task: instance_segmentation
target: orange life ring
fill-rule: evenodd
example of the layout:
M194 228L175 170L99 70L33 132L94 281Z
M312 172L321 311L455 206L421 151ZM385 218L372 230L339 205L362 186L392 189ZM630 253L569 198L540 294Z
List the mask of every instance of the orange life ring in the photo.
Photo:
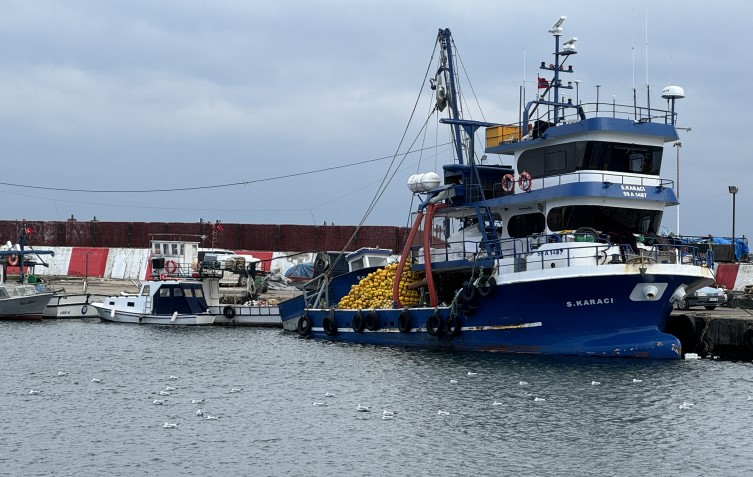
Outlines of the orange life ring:
M515 187L515 180L513 175L508 173L503 176L501 183L503 190L507 192L511 192L514 191Z
M178 267L177 263L173 260L167 260L164 267L165 271L169 274L175 273L177 271Z
M532 185L532 178L531 174L526 171L521 171L518 181L518 184L521 189L526 192L530 190Z
M14 266L16 266L17 265L19 260L18 255L10 255L7 261L9 265Z

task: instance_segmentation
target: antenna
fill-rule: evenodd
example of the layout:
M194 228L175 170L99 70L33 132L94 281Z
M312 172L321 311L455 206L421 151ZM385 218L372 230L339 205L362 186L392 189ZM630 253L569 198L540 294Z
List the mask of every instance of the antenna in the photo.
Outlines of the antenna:
M567 17L565 16L561 16L557 21L548 31L554 35L557 36L561 35L562 31L561 24L565 21Z
M675 100L685 98L684 89L678 86L673 86L671 85L664 88L662 92L662 98L667 99L669 104L671 101L671 124L674 125L676 124L675 117Z
M648 62L648 1L646 1L645 14L645 58L646 56L645 67L646 80L647 96L648 120L651 121L650 93Z

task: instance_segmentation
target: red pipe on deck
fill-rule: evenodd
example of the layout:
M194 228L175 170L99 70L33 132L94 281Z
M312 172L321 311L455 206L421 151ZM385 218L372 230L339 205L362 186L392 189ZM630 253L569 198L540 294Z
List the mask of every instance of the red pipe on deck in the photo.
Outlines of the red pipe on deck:
M433 275L431 267L431 244L432 224L436 210L448 207L448 204L429 204L426 217L425 218L423 247L424 245L424 257L425 273L430 300L430 305L435 308L438 304L438 299L436 289L434 285Z
M399 293L400 291L399 286L405 263L410 252L410 249L424 215L423 211L419 211L410 232L401 254L393 284L393 300L400 308Z

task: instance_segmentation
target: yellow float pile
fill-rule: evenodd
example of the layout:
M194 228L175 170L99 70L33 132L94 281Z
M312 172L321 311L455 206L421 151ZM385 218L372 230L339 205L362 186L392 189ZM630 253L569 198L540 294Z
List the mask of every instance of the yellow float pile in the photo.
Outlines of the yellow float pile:
M393 303L392 297L394 281L398 264L393 263L368 275L357 284L352 286L350 291L338 304L339 309L391 308ZM424 272L413 272L407 265L401 277L399 297L401 306L410 306L419 304L420 295L418 290L409 290L408 285L423 280Z

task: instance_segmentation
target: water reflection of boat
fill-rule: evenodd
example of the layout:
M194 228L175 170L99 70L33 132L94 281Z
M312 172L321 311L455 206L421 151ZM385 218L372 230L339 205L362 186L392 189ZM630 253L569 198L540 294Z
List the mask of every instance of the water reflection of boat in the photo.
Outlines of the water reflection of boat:
M663 331L674 302L713 280L711 256L693 254L690 263L683 263L676 245L660 241L639 243L637 237L656 237L665 206L678 204L671 181L660 178L664 143L678 140L674 99L683 96L680 87L667 87L662 95L671 101L671 112L638 106L581 104L560 96L570 87L560 78L574 69L565 65L575 52L574 40L560 44L562 18L551 30L556 43L553 63L541 62L541 69L554 77L539 82L545 90L519 112L522 121L504 124L475 121L461 117L454 45L449 30L440 30L437 41L440 50L436 76L430 80L437 114L447 109L450 117L439 120L452 129L454 162L443 167L443 185L440 175L432 172L413 176L407 183L419 203L399 264L341 274L325 273L313 278L319 288L281 305L284 328L318 339L385 345L508 352L663 358L678 358L682 352L679 339ZM475 154L475 134L481 128L486 128L486 152L503 158L498 165Z

